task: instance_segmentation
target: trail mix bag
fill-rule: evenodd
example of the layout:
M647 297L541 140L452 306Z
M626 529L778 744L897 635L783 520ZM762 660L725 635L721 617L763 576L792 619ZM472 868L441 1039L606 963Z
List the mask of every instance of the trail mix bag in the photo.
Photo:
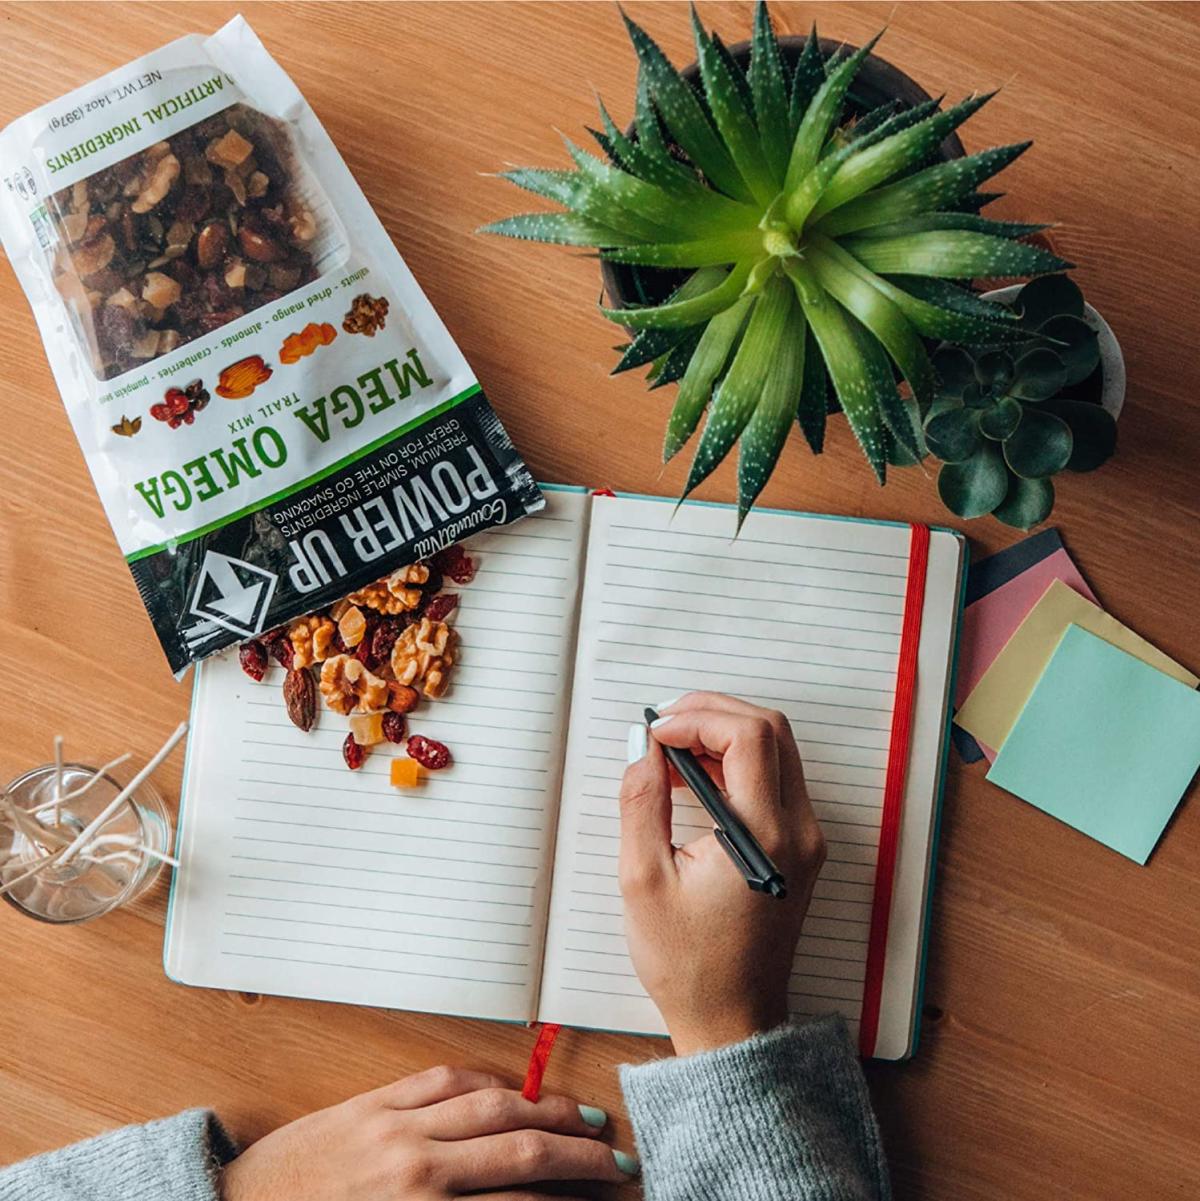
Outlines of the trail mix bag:
M412 276L313 111L241 17L210 37L187 36L20 119L0 133L0 236L33 308L54 374L105 509L173 670L322 605L480 529L512 521L544 504L539 489L508 438L461 353Z

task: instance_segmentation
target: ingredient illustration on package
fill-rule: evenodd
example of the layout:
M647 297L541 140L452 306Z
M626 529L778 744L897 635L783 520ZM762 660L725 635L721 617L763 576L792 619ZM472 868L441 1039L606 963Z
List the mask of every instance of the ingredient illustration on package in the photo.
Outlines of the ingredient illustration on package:
M173 670L335 602L482 529L515 520L542 506L541 493L492 410L466 361L410 273L313 112L242 19L236 18L210 38L187 36L20 119L0 133L0 236L33 308L60 391L106 511Z

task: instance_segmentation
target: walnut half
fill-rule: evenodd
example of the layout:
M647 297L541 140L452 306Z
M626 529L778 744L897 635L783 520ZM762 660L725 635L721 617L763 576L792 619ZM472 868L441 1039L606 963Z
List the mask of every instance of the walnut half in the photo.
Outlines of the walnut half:
M392 651L391 666L399 683L420 687L427 697L440 698L448 687L450 670L455 662L458 645L458 634L444 622L422 618L418 624L407 627L396 641Z
M326 660L322 668L319 688L327 706L338 713L369 712L387 708L389 691L387 682L373 674L358 659L341 653Z
M319 615L313 615L293 621L288 628L288 636L293 648L295 668L304 668L328 658L336 630L334 623L327 618Z

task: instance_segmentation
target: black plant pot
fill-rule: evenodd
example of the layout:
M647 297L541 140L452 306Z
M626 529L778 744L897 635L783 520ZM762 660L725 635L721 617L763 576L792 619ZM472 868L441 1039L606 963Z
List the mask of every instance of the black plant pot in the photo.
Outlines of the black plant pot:
M903 108L910 108L931 99L930 95L904 72L873 53L864 60L848 96L847 109L858 117L886 102L895 100ZM688 276L688 272L674 269L650 268L607 262L601 262L603 284L611 308L622 308L631 305L659 304ZM801 36L781 36L778 40L785 59L791 64L799 57L808 38ZM951 133L939 148L939 156L943 161L962 157L965 151L957 134ZM750 42L742 42L730 47L730 54L744 70L749 64ZM852 51L856 48L834 39L819 38L820 51L827 58L842 47ZM694 63L680 71L693 87L700 87L698 64ZM632 125L626 130L627 136L634 137L636 132Z

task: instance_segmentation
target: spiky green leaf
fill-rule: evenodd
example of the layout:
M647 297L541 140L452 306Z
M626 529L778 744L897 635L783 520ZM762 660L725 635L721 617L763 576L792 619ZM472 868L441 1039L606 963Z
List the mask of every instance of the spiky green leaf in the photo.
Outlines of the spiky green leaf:
M763 365L772 362L778 354L790 308L790 289L782 277L775 275L755 300L744 335L726 375L715 391L706 424L694 457L683 493L685 497L716 468L737 440L762 396L765 379Z
M967 279L984 276L1029 275L1062 270L1071 265L1041 247L968 231L944 230L881 238L857 236L844 239L841 244L864 266L879 274L897 273L937 277Z
M635 307L614 310L601 307L604 316L631 329L656 328L676 328L699 324L710 319L734 303L741 294L748 280L754 264L748 260L735 265L720 284L696 297L657 306Z
M731 351L737 341L747 315L754 301L754 297L744 296L707 323L684 374L667 427L663 452L664 463L669 461L686 443L693 433L710 398L714 383L724 370Z
M668 155L658 155L650 152L642 144L627 137L615 124L602 100L596 97L605 132L601 146L611 147L611 156L630 173L669 192L682 192L703 191L702 185L675 160Z
M580 200L571 206L582 213L581 201L599 197L628 215L617 228L632 228L634 220L646 230L642 235L646 240L669 241L672 235L677 238L692 238L756 228L760 213L750 206L739 204L709 189L697 189L693 192L670 192L605 163L575 145L568 138L564 140L582 176L579 185Z
M970 196L978 184L997 173L1021 155L1032 143L1025 142L994 148L969 156L930 166L904 179L864 194L823 216L817 224L829 236L838 236L934 210L954 207Z
M878 35L864 46L839 63L824 80L804 113L792 147L783 191L791 194L818 162L827 138L837 119L849 87L861 64L878 40Z
M803 376L796 420L813 454L822 454L828 410L829 381L819 347L810 326L806 335Z
M724 265L762 253L761 238L754 234L715 236L702 240L674 243L652 243L614 249L603 253L602 257L609 261L667 268L699 268Z
M573 213L528 213L513 216L481 227L477 232L538 242L591 247L614 247L627 244L632 240L630 235Z
M932 402L935 385L933 368L923 342L912 325L896 304L845 264L846 255L835 244L825 239L813 238L810 250L811 263L820 283L881 342L907 381L918 404L925 408ZM914 455L923 447L919 426L897 434L900 444Z
M746 72L733 56L715 28L709 35L713 46L724 64L736 88L746 110L753 116L755 111L752 92Z
M784 63L765 2L759 0L755 11L749 72L749 82L753 98L753 109L764 156L777 186L781 185L786 173L792 140L789 119L787 88Z
M886 480L887 441L882 420L883 398L890 392L897 396L895 382L881 348L852 316L829 296L820 297L820 287L808 265L801 260L791 259L784 262L784 269L793 282L803 310L820 348L822 357L842 408L852 429L880 483ZM815 294L821 298L815 302L805 299Z
M752 112L744 100L736 81L727 64L704 30L693 6L692 13L693 32L702 83L718 131L742 179L759 205L768 205L779 190L764 156Z
M813 217L818 218L925 161L949 134L992 97L986 94L967 98L947 110L937 112L911 126L875 142L847 161L841 168L824 193Z
M1029 341L1029 332L1021 327L1016 315L1011 308L997 301L985 299L971 290L945 280L910 275L895 274L887 276L889 282L918 299L951 311L986 322L993 327L1010 327L1014 339Z
M691 87L679 74L659 47L642 28L622 13L630 37L638 57L649 95L671 134L696 166L722 191L738 200L749 201L753 199L732 158Z
M790 288L785 285L787 306L784 328L775 356L767 363L761 396L741 436L738 461L738 523L739 527L773 471L797 412L803 386L807 325L801 309Z
M638 332L624 349L621 359L613 369L612 374L617 374L646 364L666 354L682 341L692 331L675 329L667 330L646 329ZM725 278L725 272L715 268L705 268L695 272L668 296L668 303L683 300L702 294L718 284Z
M950 212L934 212L904 218L897 221L869 227L858 232L858 237L890 237L939 230L963 230L1011 239L1023 238L1046 229L1048 225L994 220L972 213Z
M816 26L814 23L794 68L789 101L790 131L788 154L790 159L791 149L805 113L826 77L825 61L820 49Z
M656 362L651 389L656 389L679 381L685 374L702 335L702 329L694 327L685 331L676 345Z

